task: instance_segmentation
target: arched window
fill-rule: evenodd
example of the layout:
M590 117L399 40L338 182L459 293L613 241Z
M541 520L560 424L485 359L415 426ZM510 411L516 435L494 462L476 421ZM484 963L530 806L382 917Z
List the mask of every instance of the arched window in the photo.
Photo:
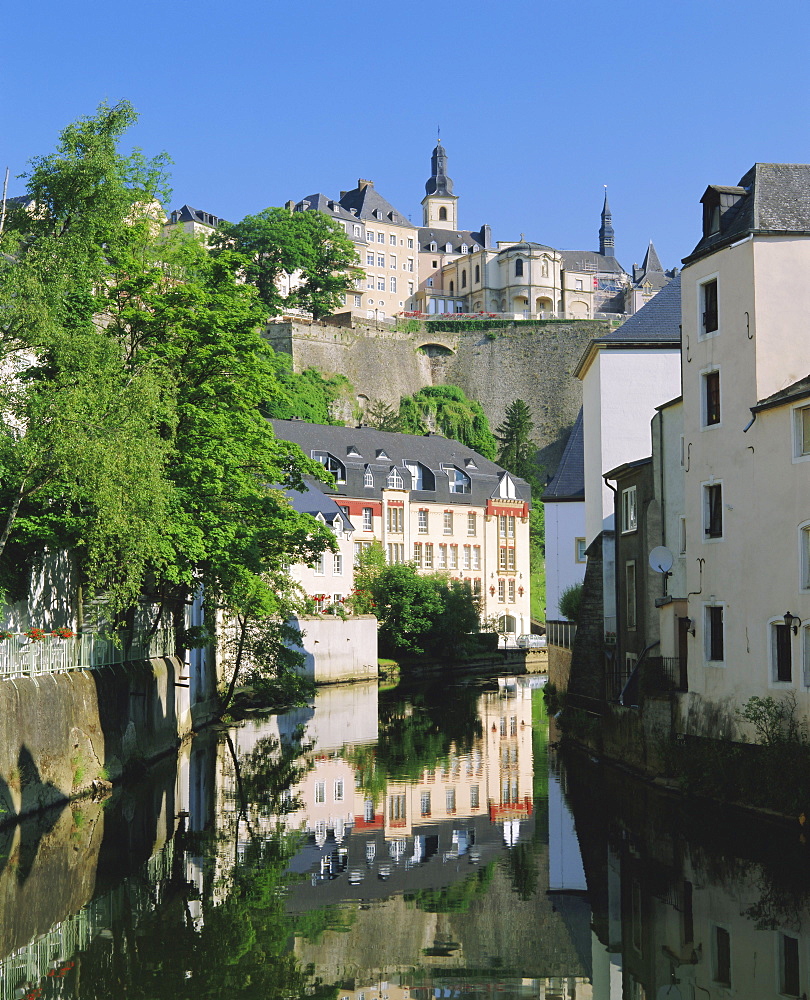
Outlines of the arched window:
M430 243L430 248L431 252L436 252L438 248L438 244L434 241Z
M517 258L515 261L515 277L522 277L524 274L524 262L522 258Z
M466 287L467 283L467 279L466 270L462 270L461 275L461 286L462 288Z
M439 221L447 221L447 210L444 206L439 209Z
M451 280L449 284L449 290L451 295L454 294L454 282Z
M477 263L475 266L474 279L476 283L480 283L480 267Z

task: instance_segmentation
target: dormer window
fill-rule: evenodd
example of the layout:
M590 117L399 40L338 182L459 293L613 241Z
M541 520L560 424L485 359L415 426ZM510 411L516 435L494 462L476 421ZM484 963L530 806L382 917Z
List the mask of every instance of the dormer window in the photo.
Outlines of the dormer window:
M448 467L447 471L449 479L449 489L450 493L461 494L469 494L471 491L471 481L470 477L460 470L454 467Z
M362 457L359 451L355 445L349 445L346 450L347 457Z
M369 466L367 465L364 471L364 488L374 488L374 481L373 474Z
M404 489L404 483L402 477L396 468L392 468L387 478L386 484L389 489L396 489L400 490Z
M421 491L435 491L435 477L432 471L421 463L407 461L404 463L411 477L411 489Z
M431 252L437 252L438 248L438 244L434 241L432 243L431 241L429 248Z
M345 466L334 456L327 452L312 452L312 458L321 464L328 471L333 475L337 483L345 483L346 479L345 470Z
M375 458L382 460L389 460L390 458L386 451L383 449L378 449L375 453Z
M469 250L468 244L464 243L461 246L461 253L464 254L468 254Z
M445 252L448 253L452 253L453 251L452 243L449 242L445 244Z

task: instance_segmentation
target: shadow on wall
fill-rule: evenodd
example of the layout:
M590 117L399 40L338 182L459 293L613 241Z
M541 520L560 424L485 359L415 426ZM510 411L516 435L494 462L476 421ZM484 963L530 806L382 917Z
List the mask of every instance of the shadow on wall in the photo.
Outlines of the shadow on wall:
M53 829L66 803L64 794L53 784L43 781L32 754L26 746L21 746L18 756L16 769L10 776L10 781L17 785L20 803L19 813L14 811L12 790L9 784L0 779L0 876L9 861L15 833L15 826L19 821L20 816L42 808L44 804L53 803L56 807L22 821L20 843L16 859L17 882L23 884L30 875L42 838Z

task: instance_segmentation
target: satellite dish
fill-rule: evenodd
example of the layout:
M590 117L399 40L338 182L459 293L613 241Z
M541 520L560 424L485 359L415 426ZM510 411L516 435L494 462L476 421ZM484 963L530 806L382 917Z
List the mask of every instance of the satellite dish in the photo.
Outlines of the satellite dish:
M649 559L649 565L654 571L665 574L669 572L673 564L674 558L672 553L666 546L657 546L650 552Z

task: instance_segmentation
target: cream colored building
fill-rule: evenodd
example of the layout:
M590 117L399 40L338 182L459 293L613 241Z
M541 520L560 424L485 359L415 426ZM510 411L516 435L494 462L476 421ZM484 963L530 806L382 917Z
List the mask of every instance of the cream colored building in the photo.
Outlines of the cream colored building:
M709 187L703 196L703 238L685 261L682 280L684 459L688 613L694 634L689 653L689 693L685 698L686 729L731 736L740 726L737 711L751 696L795 697L801 718L810 718L810 345L806 327L810 306L810 165L756 164L736 186Z
M355 556L374 541L381 542L389 563L413 562L422 573L446 572L449 577L467 582L480 603L482 619L497 619L500 631L512 636L530 632L530 555L529 532L530 489L526 483L460 443L435 435L417 436L382 432L367 427L323 426L296 420L273 420L276 436L297 443L306 455L322 463L336 477L335 491L331 497L355 528L351 543Z

